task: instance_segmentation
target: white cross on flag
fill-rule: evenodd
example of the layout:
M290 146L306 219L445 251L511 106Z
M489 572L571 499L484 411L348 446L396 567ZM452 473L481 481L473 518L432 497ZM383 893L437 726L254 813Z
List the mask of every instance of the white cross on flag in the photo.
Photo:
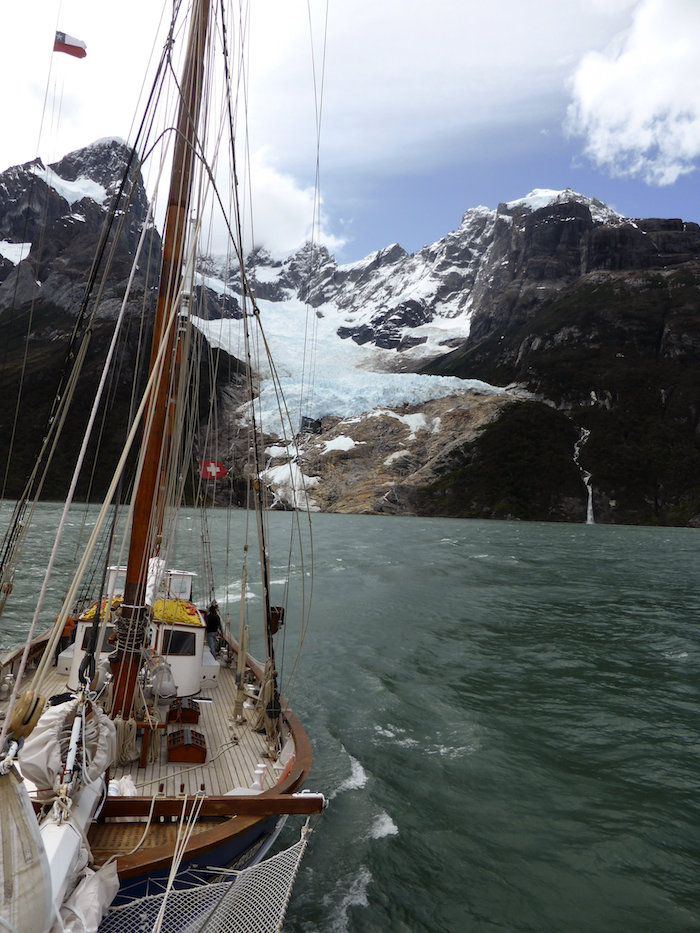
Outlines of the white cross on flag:
M223 464L218 461L200 459L198 460L201 476L204 479L215 479L224 477L226 474L226 470Z

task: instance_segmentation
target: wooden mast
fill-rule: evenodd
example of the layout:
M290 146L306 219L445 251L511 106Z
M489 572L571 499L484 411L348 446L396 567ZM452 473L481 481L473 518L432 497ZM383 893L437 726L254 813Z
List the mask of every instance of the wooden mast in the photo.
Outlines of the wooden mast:
M145 448L143 465L135 498L121 622L118 626L117 656L112 662L114 678L113 715L128 716L131 710L135 682L141 662L140 653L147 621L146 592L149 558L159 551L167 484L165 478L168 457L167 444L167 418L170 396L171 363L176 352L177 332L173 317L173 309L181 289L183 259L189 210L192 168L194 163L203 85L205 51L210 9L209 0L195 0L190 27L182 81L164 235L162 260L150 363L153 370L161 341L167 340L160 374L155 383L148 407L149 415L143 441Z

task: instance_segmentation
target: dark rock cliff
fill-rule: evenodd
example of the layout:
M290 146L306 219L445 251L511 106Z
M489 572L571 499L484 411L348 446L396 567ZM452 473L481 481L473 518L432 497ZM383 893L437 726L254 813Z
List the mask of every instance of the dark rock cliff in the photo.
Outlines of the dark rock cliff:
M573 423L592 432L581 453L581 465L592 474L596 517L603 521L679 523L695 522L700 507L700 227L677 220L646 220L597 226L572 204L571 221L562 222L561 207L531 212L519 225L500 278L492 280L473 316L469 337L456 349L425 366L425 372L476 377L498 384L516 383L567 414ZM523 439L523 431L512 432L513 451Z
M35 463L56 393L63 384L81 343L87 340L87 350L74 397L71 420L64 429L42 492L48 497L64 498L113 330L113 323L121 307L149 205L138 167L129 164L130 152L121 141L109 138L72 153L47 168L38 160L0 173L0 237L8 253L16 248L15 261L3 259L0 265L0 393L5 403L0 407L0 468L3 476L2 495L18 497ZM81 480L77 495L95 498L104 495L121 450L133 410L135 390L144 385L147 358L140 347L151 326L161 254L161 240L152 224L142 245L138 266L125 310L125 322L116 351L117 362L110 377L103 413L99 460L91 449L87 459L94 464ZM216 351L223 358L216 368L220 388L239 371L239 363ZM208 368L215 365L206 353L202 384L209 386ZM208 410L208 397L199 401L200 412ZM99 293L99 310L92 314ZM99 243L104 247L95 259Z

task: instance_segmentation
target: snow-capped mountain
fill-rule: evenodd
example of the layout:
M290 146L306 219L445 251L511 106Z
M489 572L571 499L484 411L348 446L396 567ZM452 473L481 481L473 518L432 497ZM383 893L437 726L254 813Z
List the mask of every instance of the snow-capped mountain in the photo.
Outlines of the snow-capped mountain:
M85 277L92 265L107 211L113 199L120 194L120 185L130 154L125 141L109 137L70 154L47 166L39 159L11 168L0 174L0 312L30 304L42 289L52 303L74 317L84 297ZM116 239L116 265L109 289L115 296L103 303L101 314L108 317L116 314L120 303L119 293L128 275L148 206L147 196L139 173L133 168L121 194L124 208L110 236ZM159 263L160 237L153 226L144 250L143 279L148 263Z
M539 304L585 273L614 268L644 268L681 261L697 251L698 232L696 224L681 224L679 244L659 243L658 222L628 220L597 200L573 192L538 189L521 199L501 204L494 210L482 206L467 210L458 229L411 255L396 243L351 264L338 264L324 247L306 246L284 261L275 260L261 249L249 260L257 297L272 302L302 301L331 320L339 338L396 352L384 359L383 367L409 369L466 341L473 323L482 324L525 300ZM208 264L209 285L222 294L226 273L213 261ZM239 288L234 277L227 285L234 296Z
M585 520L588 492L582 472L591 473L595 511L602 521L688 521L700 513L696 478L700 470L700 227L680 220L625 219L595 199L572 192L538 189L520 200L466 210L459 228L411 255L395 243L353 264L338 264L324 247L308 245L280 260L259 249L246 260L247 272L287 401L291 424L277 424L268 444L268 482L279 506L299 504L290 481L305 477L318 509ZM105 214L128 154L120 140L102 140L47 167L38 161L0 173L0 321L6 346L0 391L14 399L21 365L25 365L24 400L36 401L37 425L19 424L16 432L29 455L70 332L85 295L85 283ZM243 355L237 344L241 306L240 283L218 258L210 256L199 268L199 329L230 358L218 374L234 371ZM118 308L147 203L138 173L132 173L134 189L121 226L113 232L117 260L111 278L100 285L108 298L92 339L93 350L106 340L110 319ZM220 385L227 398L230 423L217 426L224 462L235 457L236 422L245 417L234 390ZM260 406L273 416L279 412L270 374L263 369ZM116 396L128 398L136 359L129 345ZM10 407L0 419L0 447L13 431ZM147 255L156 263L161 244L153 228ZM134 294L136 304L148 296L145 273Z
M340 265L323 248L307 247L283 262L258 251L251 261L251 275L293 413L322 419L321 436L295 442L290 465L279 460L279 447L271 447L270 480L280 501L296 503L290 480L303 474L319 507L337 510L442 512L450 514L560 518L586 515L583 471L592 473L596 512L603 521L669 521L672 513L690 519L700 511L700 496L688 492L693 463L700 465L696 428L700 414L700 226L677 219L626 219L597 200L569 191L538 190L491 210L480 206L466 211L459 228L411 256L395 244L352 264ZM200 323L212 342L234 351L229 321ZM212 265L208 283L221 293L225 276ZM277 405L266 382L262 394L263 411ZM676 445L670 457L662 453L669 429ZM585 448L579 446L582 428L591 432ZM461 379L435 381L437 374ZM313 374L300 363L311 359ZM634 443L626 432L634 422Z

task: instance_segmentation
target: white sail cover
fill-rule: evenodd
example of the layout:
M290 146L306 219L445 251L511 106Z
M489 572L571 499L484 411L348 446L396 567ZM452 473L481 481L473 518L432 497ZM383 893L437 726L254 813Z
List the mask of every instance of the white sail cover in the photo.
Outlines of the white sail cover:
M116 861L108 863L97 871L86 868L80 881L71 895L64 903L60 911L60 921L55 922L50 933L96 933L100 922L110 904L116 895L119 888Z
M61 747L61 737L70 732L71 726L79 706L79 700L73 700L50 708L43 713L30 736L26 739L19 755L20 768L24 776L35 784L39 800L53 797L55 780L61 774L65 749ZM87 715L84 741L87 754L87 768L82 780L87 784L95 780L113 763L116 747L116 730L114 724L100 707L94 704Z
M50 926L51 912L51 882L46 854L39 833L38 823L25 788L14 773L0 775L0 875L2 886L1 926L22 933L43 933Z

